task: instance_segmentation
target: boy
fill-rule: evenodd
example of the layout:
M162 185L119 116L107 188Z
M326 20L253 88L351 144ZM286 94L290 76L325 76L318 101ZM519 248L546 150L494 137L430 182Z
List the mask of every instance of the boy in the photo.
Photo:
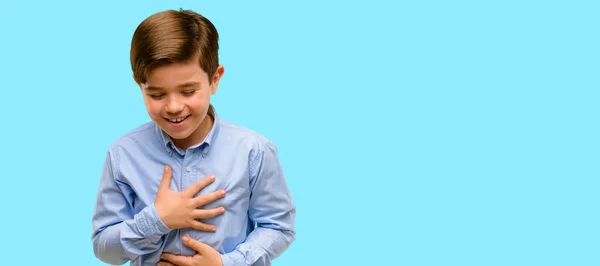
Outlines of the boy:
M220 119L210 101L210 96L215 94L224 69L218 62L218 32L210 21L195 12L170 10L154 14L140 24L133 34L130 59L135 81L140 87L151 121L126 134L114 142L108 151L102 175L92 222L93 228L92 240L96 257L109 264L123 264L130 260L132 265L270 265L295 239L295 210L277 156L276 146L258 133Z

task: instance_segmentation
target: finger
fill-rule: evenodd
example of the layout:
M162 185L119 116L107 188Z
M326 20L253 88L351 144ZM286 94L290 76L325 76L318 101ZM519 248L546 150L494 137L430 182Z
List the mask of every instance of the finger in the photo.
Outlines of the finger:
M223 207L218 207L220 208L208 209L210 210L198 209L194 210L192 216L196 219L203 219L210 218L223 214L225 210Z
M184 266L192 265L191 263L192 257L184 256L180 256L167 253L163 253L160 258L167 261L168 262L175 265Z
M191 248L196 251L199 255L208 254L212 248L209 246L192 238L187 235L186 235L182 238L182 242L187 246Z
M216 231L216 227L214 225L203 223L199 221L195 220L193 220L190 227L191 227L198 230L208 232L212 232Z
M223 198L226 194L224 190L219 190L208 194L196 197L194 200L194 206L196 207L200 207L205 205L218 199Z
M195 183L186 189L184 192L188 197L192 197L197 194L200 190L204 188L213 182L214 182L215 178L214 176L208 176Z
M168 165L166 165L164 169L162 180L159 187L159 191L162 190L166 190L170 189L170 186L172 174L172 170L170 166Z

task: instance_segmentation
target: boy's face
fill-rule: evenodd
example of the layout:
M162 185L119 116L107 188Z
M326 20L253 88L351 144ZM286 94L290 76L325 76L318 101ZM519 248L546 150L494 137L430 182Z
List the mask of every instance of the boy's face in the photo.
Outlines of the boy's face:
M210 103L210 96L216 93L218 83L225 69L220 65L209 83L209 76L202 69L197 61L186 63L175 63L155 68L149 73L146 83L140 84L146 108L149 115L156 124L173 139L175 145L185 149L190 146L201 142L211 129L213 120L207 118L207 114Z

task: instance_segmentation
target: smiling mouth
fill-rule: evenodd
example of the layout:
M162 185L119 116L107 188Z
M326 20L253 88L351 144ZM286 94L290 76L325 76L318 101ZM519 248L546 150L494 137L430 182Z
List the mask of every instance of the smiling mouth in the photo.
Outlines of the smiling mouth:
M191 116L192 115L187 115L189 116L181 117L180 117L172 119L165 118L165 120L169 121L170 122L175 124L179 124L186 120L187 118Z

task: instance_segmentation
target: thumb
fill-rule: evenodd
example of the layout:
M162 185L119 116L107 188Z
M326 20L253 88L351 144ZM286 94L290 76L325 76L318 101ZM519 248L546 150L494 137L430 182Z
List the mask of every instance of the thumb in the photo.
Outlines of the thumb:
M168 165L166 165L164 169L164 174L163 172L162 180L159 186L159 192L162 190L169 190L172 176L172 170L170 166Z
M187 235L186 235L182 238L182 242L187 246L191 248L201 255L206 255L212 248L209 246L194 239L193 239Z

